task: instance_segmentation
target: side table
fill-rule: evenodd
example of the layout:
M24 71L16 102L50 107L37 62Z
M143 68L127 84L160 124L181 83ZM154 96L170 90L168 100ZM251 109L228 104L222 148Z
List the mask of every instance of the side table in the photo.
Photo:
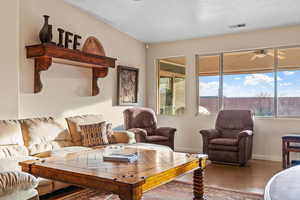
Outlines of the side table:
M300 145L300 134L290 134L282 137L282 150L283 168L285 169L289 167L290 167L290 152L300 152L300 146L291 145L290 143L299 143Z

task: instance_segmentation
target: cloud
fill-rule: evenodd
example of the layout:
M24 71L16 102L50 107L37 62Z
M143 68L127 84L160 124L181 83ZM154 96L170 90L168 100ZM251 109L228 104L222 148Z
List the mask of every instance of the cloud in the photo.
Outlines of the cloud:
M219 84L220 83L216 81L213 81L209 82L200 82L200 95L203 96L218 96Z
M287 83L281 83L278 85L283 86L291 86L293 84L289 82L285 82Z
M235 80L240 80L241 78L240 77L236 77L236 78L233 79Z
M295 74L295 72L290 71L286 71L282 73L285 75L288 76Z
M274 82L274 79L273 78L268 76L264 74L251 74L253 75L249 75L245 77L244 85L250 85L252 86L257 85L263 83L272 84L270 83Z

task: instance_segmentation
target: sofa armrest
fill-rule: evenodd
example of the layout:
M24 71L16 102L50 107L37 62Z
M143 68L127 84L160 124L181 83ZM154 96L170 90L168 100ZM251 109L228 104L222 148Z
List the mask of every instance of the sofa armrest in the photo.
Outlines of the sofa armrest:
M170 138L174 138L174 137L176 130L175 128L165 127L159 127L161 128L157 128L155 131L156 135L164 136Z
M136 142L146 142L147 131L143 129L139 128L133 128L126 130L134 133Z
M115 143L119 143L132 144L136 143L135 136L135 134L133 132L129 131L117 131L115 130L111 136L112 138L112 142Z
M238 141L239 141L243 138L248 137L253 135L253 131L251 130L244 130L240 132L239 132L237 136Z
M11 194L17 192L26 190L30 190L35 188L38 186L38 182L36 178L28 173L16 171L8 171L6 172L1 172L0 175L0 197L3 196Z
M216 129L209 129L205 130L200 130L200 134L201 134L203 138L206 138L210 140L211 139L216 138L220 136L220 132Z

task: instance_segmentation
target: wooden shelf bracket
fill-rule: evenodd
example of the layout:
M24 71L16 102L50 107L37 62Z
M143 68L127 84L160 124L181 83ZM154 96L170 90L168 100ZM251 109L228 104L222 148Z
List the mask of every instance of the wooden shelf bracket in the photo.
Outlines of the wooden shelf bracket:
M38 93L42 91L43 86L41 78L41 72L46 71L51 67L52 63L57 63L70 65L78 67L82 67L92 69L93 76L92 83L92 96L95 96L99 94L100 90L96 81L100 78L105 78L108 74L108 68L114 68L116 59L114 58L87 53L81 51L63 48L59 47L49 44L41 44L39 45L27 46L27 58L33 58L35 63L34 78L34 93Z
M40 75L42 71L47 71L50 67L52 64L52 59L51 57L43 56L41 57L36 57L34 63L35 61L34 78L34 93L38 93L42 91L43 86Z

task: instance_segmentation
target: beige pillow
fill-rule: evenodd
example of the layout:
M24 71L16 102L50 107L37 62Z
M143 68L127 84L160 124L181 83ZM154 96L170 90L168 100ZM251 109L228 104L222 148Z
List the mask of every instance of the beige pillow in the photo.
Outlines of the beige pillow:
M51 117L47 118L39 118L22 120L22 125L23 135L25 146L27 146L29 150L31 155L67 146L72 146L71 137L70 132L69 134L67 123L65 119L61 118L54 118Z
M82 145L86 147L89 147L101 145L105 145L109 144L106 132L106 122L101 122L101 123L85 125L81 125L80 128L81 131Z
M22 145L20 146L24 145L23 138L22 134L21 127L20 123L18 121L10 120L0 120L0 145Z
M82 142L81 134L80 125L86 125L99 123L104 121L104 119L102 115L98 115L91 114L87 115L83 115L70 117L66 118L66 119L68 123L69 130L72 138L73 143L74 143L77 145L82 145L81 140Z

